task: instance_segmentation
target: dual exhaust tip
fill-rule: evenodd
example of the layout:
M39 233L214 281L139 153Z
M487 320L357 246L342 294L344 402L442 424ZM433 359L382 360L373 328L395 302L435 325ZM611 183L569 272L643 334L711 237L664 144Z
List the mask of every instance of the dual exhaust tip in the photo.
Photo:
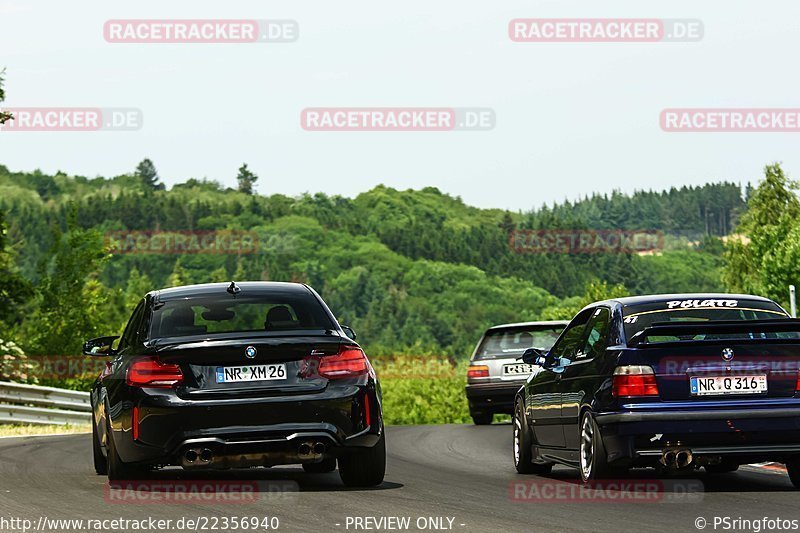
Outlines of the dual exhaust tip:
M208 448L189 448L184 454L184 459L187 464L208 464L212 462L214 458L213 452Z
M662 452L661 464L669 468L684 468L693 463L693 455L690 449L667 449Z
M320 456L324 454L327 449L327 445L322 442L309 442L311 441L301 443L298 448L298 455L302 457L307 457Z

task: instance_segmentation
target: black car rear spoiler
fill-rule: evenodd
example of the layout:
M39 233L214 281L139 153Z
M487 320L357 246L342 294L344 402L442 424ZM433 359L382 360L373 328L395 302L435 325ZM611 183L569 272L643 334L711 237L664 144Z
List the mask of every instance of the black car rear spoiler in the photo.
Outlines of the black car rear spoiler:
M647 341L649 337L664 336L671 336L678 337L687 336L723 334L744 334L749 335L736 340L745 342L766 340L756 335L771 333L784 333L793 332L798 334L798 339L780 339L784 341L800 340L800 319L788 319L737 321L723 321L661 322L655 323L635 334L628 341L629 346L643 347L649 345ZM700 343L709 341L694 339L680 339L669 343ZM661 342L654 345L661 345L667 343Z

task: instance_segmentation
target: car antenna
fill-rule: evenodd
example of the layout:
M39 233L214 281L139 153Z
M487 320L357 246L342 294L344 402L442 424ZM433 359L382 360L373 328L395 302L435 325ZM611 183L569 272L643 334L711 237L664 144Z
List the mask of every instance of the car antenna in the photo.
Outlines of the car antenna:
M227 292L231 294L235 297L241 290L241 288L234 282L236 281L231 281L231 282L227 289Z

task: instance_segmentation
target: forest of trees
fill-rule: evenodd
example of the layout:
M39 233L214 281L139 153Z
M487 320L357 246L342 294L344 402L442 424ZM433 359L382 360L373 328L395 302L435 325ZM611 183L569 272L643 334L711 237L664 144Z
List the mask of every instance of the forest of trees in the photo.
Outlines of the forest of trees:
M400 191L381 185L354 198L318 194L289 197L281 194L259 195L252 188L257 178L243 164L237 177L238 188L224 188L216 181L191 179L166 191L152 161L145 160L130 174L107 179L34 172L13 172L0 165L0 222L5 229L0 242L0 340L13 341L29 354L77 353L84 338L120 332L134 303L149 290L177 284L236 280L290 280L310 283L322 294L342 322L353 326L370 354L439 354L463 359L470 352L482 330L492 324L541 318L569 317L578 306L600 297L619 294L724 290L725 247L720 238L734 232L739 220L747 220L747 201L739 184L721 183L656 192L598 195L523 212L475 208L434 188ZM518 254L509 248L509 232L518 229L653 229L665 232L665 250L655 254ZM259 249L253 254L110 254L104 235L125 231L248 231L258 236Z

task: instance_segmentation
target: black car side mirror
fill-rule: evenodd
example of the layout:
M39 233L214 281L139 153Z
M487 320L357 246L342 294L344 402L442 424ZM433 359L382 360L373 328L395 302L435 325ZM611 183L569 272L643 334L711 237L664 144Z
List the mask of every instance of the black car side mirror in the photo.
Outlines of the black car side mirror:
M85 342L83 346L83 354L88 356L107 357L116 355L116 351L112 347L115 340L119 338L119 336L106 336L104 337L95 338Z
M527 364L534 364L544 366L543 362L539 362L546 360L546 355L542 351L535 348L526 349L522 356L522 361Z
M357 336L354 330L350 327L345 325L341 325L341 328L344 332L350 339L355 340Z

